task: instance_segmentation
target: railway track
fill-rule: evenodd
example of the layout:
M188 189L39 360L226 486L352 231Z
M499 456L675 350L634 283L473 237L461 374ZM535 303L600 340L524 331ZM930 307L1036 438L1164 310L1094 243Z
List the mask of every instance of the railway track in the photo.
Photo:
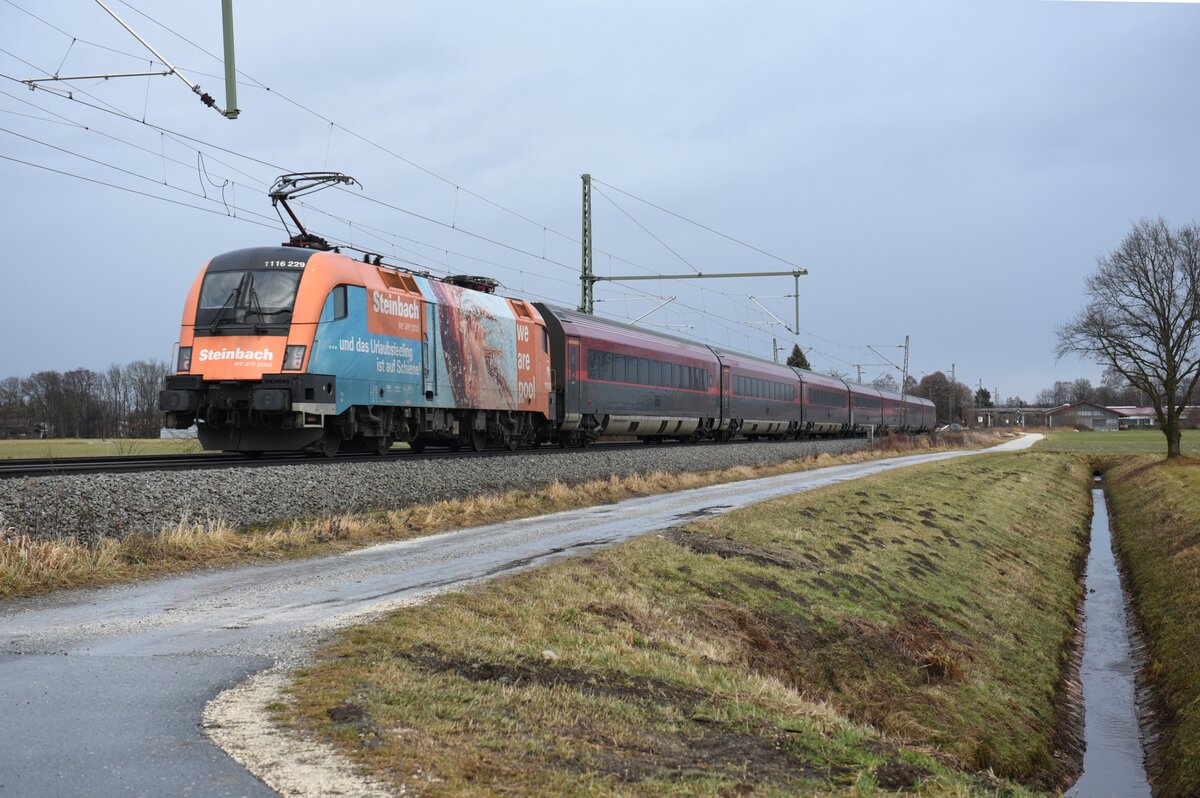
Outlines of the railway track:
M348 453L329 458L291 453L265 454L255 457L240 454L200 453L185 455L149 455L24 459L0 460L0 479L92 474L215 469L238 467L262 467L294 464L315 465L332 465L399 458L419 460L433 460L462 457L500 457L516 455L549 454L563 450L556 446L544 446L536 449L487 449L482 452L443 450L429 450L419 453L397 448L382 456L371 453ZM614 450L630 447L643 448L639 442L605 442L591 445L587 448Z

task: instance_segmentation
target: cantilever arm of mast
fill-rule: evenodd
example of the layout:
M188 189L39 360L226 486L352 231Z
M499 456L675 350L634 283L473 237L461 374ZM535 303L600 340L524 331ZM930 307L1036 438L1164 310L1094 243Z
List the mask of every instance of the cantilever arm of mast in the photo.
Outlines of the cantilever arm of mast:
M76 80L150 76L162 76L175 75L197 95L204 105L212 108L228 119L236 119L240 112L236 107L236 93L235 70L233 58L232 11L232 0L223 0L223 18L224 24L227 103L228 109L222 109L211 96L204 91L199 83L194 82L169 61L143 37L101 0L94 1L141 44L160 62L168 69L164 71L129 73L117 73L63 77L36 78L22 81L32 89L45 82Z
M704 273L698 272L682 274L667 274L610 276L592 275L587 278L594 281L658 280L667 279L697 279L784 276L804 276L808 274L807 269L797 269L789 271L754 272L724 273Z
M593 312L593 287L595 282L604 281L652 280L675 279L702 279L791 276L795 278L796 286L795 297L795 325L789 329L786 324L782 325L794 335L799 335L799 277L807 275L808 271L802 268L785 271L723 273L704 273L700 272L680 274L650 274L615 276L611 275L603 276L590 273L590 268L586 267L581 279L583 286L583 302L580 308L582 312L589 313Z

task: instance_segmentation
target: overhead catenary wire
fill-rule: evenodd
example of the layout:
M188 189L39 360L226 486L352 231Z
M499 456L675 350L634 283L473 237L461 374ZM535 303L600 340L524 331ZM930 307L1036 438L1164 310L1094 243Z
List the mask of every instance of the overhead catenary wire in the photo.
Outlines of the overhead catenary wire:
M277 96L309 113L342 129L349 134L414 167L457 189L461 188L458 184L404 157L329 119L323 115L308 108L302 104L277 92L272 92ZM494 244L531 257L539 257L534 253L495 240L489 237L476 234L456 225L448 225L425 215L410 211L388 203L382 203L387 207L468 235L478 238L483 241ZM544 232L549 231L578 244L577 239L558 232L552 228L538 223L500 204L467 189L460 189L465 193L520 218L529 223L540 226ZM122 3L142 16L215 60L219 60L216 56L185 37L142 12L127 2ZM213 147L233 155L261 163L267 163L260 160L201 140L175 131L170 132L187 140ZM86 92L81 92L107 107L107 111L127 120L138 122L136 117L96 98ZM607 253L601 250L602 254L608 254L616 260L644 270L648 273L655 273L651 269L624 258ZM574 271L573 267L547 257L540 258L546 262ZM271 91L269 87L252 77L241 73L268 91ZM712 315L712 311L686 306L699 313ZM34 69L39 69L34 65L16 56L12 56ZM144 122L142 123L159 130L166 130L159 126ZM732 323L745 324L736 320L726 319ZM272 165L274 168L289 171L278 165ZM97 107L87 103L82 103L89 107ZM636 292L645 293L639 289L632 289ZM76 98L70 97L67 98L79 102ZM6 52L0 48L0 52Z
M273 95L302 111L322 120L330 125L330 131L336 129L422 172L454 189L456 197L459 193L480 201L537 228L544 239L541 252L507 242L495 237L461 227L456 218L447 224L427 214L422 214L392 203L382 201L368 195L362 199L430 224L465 235L488 246L498 247L517 255L577 274L577 267L553 257L545 249L545 236L549 235L577 244L579 239L538 221L505 205L464 187L458 183L345 126L239 70L238 74L248 81L247 85ZM173 142L197 151L201 148L208 148L208 158L214 151L263 167L279 171L292 171L270 161L215 144L196 137L139 119L135 116L95 97L85 89L78 93L94 101L88 102L77 96L69 99L86 107L146 126L170 137ZM753 340L763 343L763 331L755 329L743 319L729 317L708 308L682 302L677 305L683 310L702 314L718 328L747 340ZM604 181L596 181L614 191L753 251L791 266L796 264L687 217ZM529 274L509 264L504 264L461 252L454 252L442 245L419 242L419 246L478 262L509 270L524 277ZM127 7L219 63L221 59L175 31L152 18L128 2L122 2ZM631 259L603 249L597 249L600 254L608 256L611 261L620 262L649 273L655 271ZM731 301L729 294L697 286L702 295L714 295L729 303L739 312L752 310L736 300ZM77 37L30 12L9 0L3 0L6 4L26 13L63 35L73 39ZM250 174L230 164L218 161L226 169L239 173L255 184L266 184L267 180ZM7 50L0 50L35 69L34 65ZM346 220L346 224L362 229L366 227L362 222ZM634 288L623 291L631 294L648 294L641 289ZM556 284L574 285L573 281L553 279ZM145 58L128 53L121 53L131 58ZM613 206L620 208L627 215L632 216L614 201ZM552 279L543 276L539 274L539 279ZM373 228L377 231L387 233L379 228ZM803 334L812 335L806 331L801 330ZM203 208L210 213L212 208ZM177 163L177 159L167 158ZM613 198L606 195L610 202ZM233 186L239 185L235 180ZM693 270L699 271L689 264Z
M729 335L739 335L737 327L745 327L751 329L752 332L759 332L749 327L745 321L731 318L704 308L699 308L686 303L680 303L680 307L706 316ZM485 236L479 236L482 240L504 246L517 253L536 258L545 260L547 262L556 264L564 268L571 269L569 265L547 258L541 256L519 248L506 245L502 242L498 242ZM211 213L221 213L211 208L199 208L199 206L193 206L186 203L181 203L144 192L133 191L132 193L142 194L140 195L159 198L171 202L184 205L188 207L196 207ZM376 200L367 196L368 201L377 202L402 212L413 213L406 209L400 208L391 204ZM218 148L237 157L248 158L252 160L258 160L226 148ZM92 182L102 185L108 185L119 188L123 188L101 181L84 178ZM119 118L127 119L131 121L138 121L133 119L126 115L119 112L115 112ZM347 242L335 237L330 237L332 242L345 245ZM425 219L441 226L446 226L444 223L424 216ZM437 245L421 243L423 245L441 251L443 248ZM189 140L195 140L201 144L207 145L208 143L189 136L182 137ZM146 125L156 130L168 130L159 126L151 124ZM631 293L637 293L642 294L647 293L639 289L631 289ZM748 341L752 339L743 332L739 334L744 339ZM459 227L456 231L462 233L474 234ZM71 173L60 170L50 170L70 175ZM261 214L254 214L262 218L271 218ZM504 265L493 262L500 268L504 268ZM551 301L555 301L554 297L544 297ZM273 227L273 225L267 224L263 224L260 226ZM245 209L237 208L241 211L251 213ZM168 131L175 134L177 131ZM421 216L419 213L414 215ZM90 104L84 103L90 107ZM102 108L98 110L107 110ZM722 323L723 322L728 322L728 324ZM274 168L282 168L277 166ZM633 263L631 260L627 262ZM424 268L429 268L425 265ZM641 264L634 264L639 266Z
M593 178L593 183L598 183L635 200L643 203L665 213L744 247L796 269L802 268L797 264L728 235L701 223L688 218L648 200L642 198L622 189L605 182Z
M5 155L0 154L1 159L110 188L188 208L272 229L277 229L277 225L258 222L243 216L231 216L214 209L188 203L160 195L141 191L127 187L44 165Z

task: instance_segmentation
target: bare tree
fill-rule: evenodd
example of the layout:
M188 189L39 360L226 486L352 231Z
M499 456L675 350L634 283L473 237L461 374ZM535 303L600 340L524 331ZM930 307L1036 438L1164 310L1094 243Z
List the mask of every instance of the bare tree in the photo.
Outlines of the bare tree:
M130 429L133 436L150 437L157 436L161 425L161 418L157 408L158 393L165 377L170 371L168 364L163 361L153 358L149 360L138 360L131 363L125 368L125 374L133 401L133 407L130 416Z
M1035 399L1035 405L1042 407L1055 407L1069 403L1073 383L1069 381L1060 380L1055 382L1051 388L1044 389L1038 393Z
M1074 319L1058 328L1057 356L1078 353L1122 374L1130 384L1150 397L1159 425L1167 439L1168 458L1180 456L1181 432L1180 415L1200 376L1200 352L1196 351L1200 332L1200 225L1185 225L1172 232L1162 218L1138 222L1115 251L1099 258L1097 271L1086 279L1088 302Z
M900 392L900 384L890 373L885 373L871 381L870 385L876 389L898 393Z
M1095 389L1090 380L1084 376L1075 380L1070 383L1070 402L1073 404L1085 401L1094 401L1095 397Z

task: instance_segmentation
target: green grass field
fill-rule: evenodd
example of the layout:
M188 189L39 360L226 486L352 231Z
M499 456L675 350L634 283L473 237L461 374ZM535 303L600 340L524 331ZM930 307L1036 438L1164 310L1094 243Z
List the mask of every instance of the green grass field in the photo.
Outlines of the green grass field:
M1200 471L1195 460L1180 458L1173 461L1144 457L1123 459L1105 474L1116 532L1116 545L1137 598L1135 604L1146 646L1146 675L1152 683L1158 708L1159 728L1150 766L1159 772L1154 780L1155 795L1176 798L1200 795L1200 651L1195 644L1200 637L1200 606L1195 599L1200 580Z
M1047 433L1047 437L1035 445L1036 451L1106 455L1139 454L1166 455L1166 439L1162 432L1157 430L1126 430L1113 432L1087 432L1065 431ZM1184 430L1182 441L1182 454L1200 457L1200 430Z
M43 440L0 440L0 459L22 459L121 456L199 453L203 451L196 439L47 439Z

